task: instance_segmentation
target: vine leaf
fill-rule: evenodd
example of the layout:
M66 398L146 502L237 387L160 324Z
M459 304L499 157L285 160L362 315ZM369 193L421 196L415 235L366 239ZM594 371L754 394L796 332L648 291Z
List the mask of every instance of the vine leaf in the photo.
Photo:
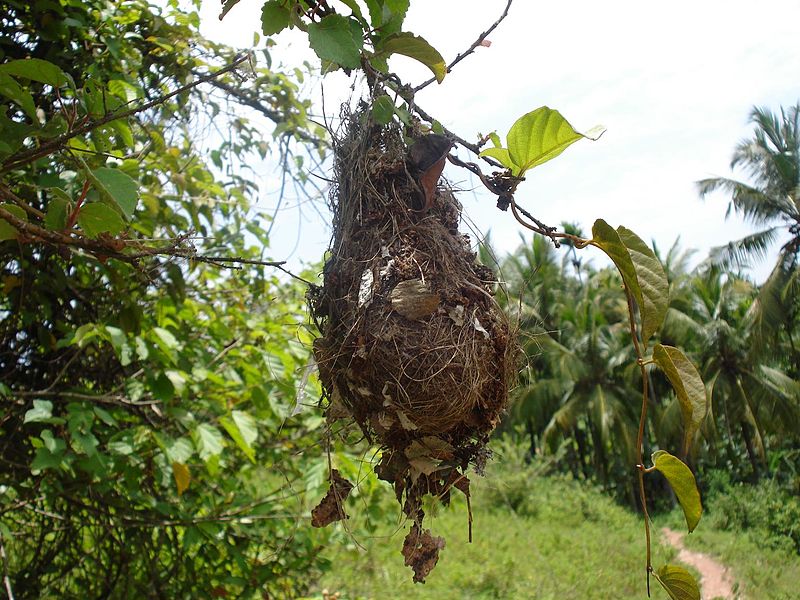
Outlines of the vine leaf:
M635 269L639 286L641 291L642 301L639 307L642 325L641 336L645 347L653 334L660 329L667 312L669 301L669 284L662 265L649 246L632 231L620 225L617 230L621 240L626 247Z
M507 135L508 163L504 162L495 149L488 149L481 152L481 156L491 156L501 161L506 167L511 169L513 175L521 177L527 170L542 164L558 156L570 145L583 138L597 140L606 129L599 127L594 128L590 133L584 134L577 132L559 112L546 106L542 106L520 117L512 126Z
M319 23L309 23L308 28L308 36L310 46L321 60L335 63L346 68L356 68L360 66L363 45L362 30L360 25L356 20L335 14L324 17Z
M638 306L644 306L643 296L634 264L629 251L618 232L602 219L597 219L593 226L591 243L605 252L613 262L619 271L627 289Z
M701 377L693 364L679 348L657 344L654 346L653 359L658 367L663 370L675 391L678 398L685 431L684 444L684 451L688 450L689 443L705 417L708 409L708 403L706 389Z
M111 235L116 235L125 229L125 224L119 214L107 205L96 202L92 202L81 207L78 217L78 223L88 237L93 238L97 237L100 233L107 233Z
M17 238L19 233L17 229L8 222L0 217L0 241L15 239ZM22 208L14 204L6 203L2 203L0 207L4 209L16 217L27 222L27 214Z
M441 54L423 38L408 32L399 32L386 37L376 46L376 58L387 58L392 54L404 55L420 62L430 69L438 83L442 82L447 72L447 66Z
M654 575L657 580L667 592L672 600L701 600L699 587L693 576L686 570L680 567L673 565L663 565Z
M697 488L695 478L691 471L681 460L665 451L659 450L652 454L652 461L655 469L661 472L666 478L674 492L684 512L688 530L691 534L699 522L702 512L701 498Z

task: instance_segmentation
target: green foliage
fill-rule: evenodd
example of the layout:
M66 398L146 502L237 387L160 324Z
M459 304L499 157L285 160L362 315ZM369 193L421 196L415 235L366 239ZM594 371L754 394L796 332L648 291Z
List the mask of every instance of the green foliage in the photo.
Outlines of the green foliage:
M294 598L325 565L315 558L328 534L300 527L325 482L307 475L327 468L322 452L303 453L305 448L317 447L323 424L315 413L292 414L298 375L307 366L312 335L305 323L304 287L280 280L264 265L267 219L250 205L259 188L240 167L264 157L276 141L291 160L296 140L324 152L319 130L306 119L307 102L298 98L296 84L284 74L256 66L247 81L228 70L200 88L190 82L234 60L234 51L200 38L198 13L136 0L111 8L105 1L10 2L0 22L0 103L0 170L3 174L0 210L0 397L5 410L0 435L3 447L2 530L9 583L16 597L211 597L260 594ZM255 262L234 272L193 259L197 244L210 253ZM235 136L212 136L201 142L191 136L198 124L212 122L235 131ZM275 122L274 138L244 112L243 105ZM309 397L319 392L312 380Z
M685 569L681 567L673 565L665 565L658 569L654 574L659 583L663 586L672 600L701 600L699 587L693 576Z

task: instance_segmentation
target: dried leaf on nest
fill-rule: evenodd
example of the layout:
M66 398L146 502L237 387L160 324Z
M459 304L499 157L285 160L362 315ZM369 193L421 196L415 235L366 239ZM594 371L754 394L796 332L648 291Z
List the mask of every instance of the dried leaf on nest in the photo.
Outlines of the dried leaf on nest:
M353 484L341 476L338 470L332 468L331 473L331 483L328 491L323 499L312 511L312 527L323 527L333 522L340 520L348 519L350 517L344 512L343 504L346 499L353 488Z
M428 529L420 533L420 527L415 523L405 538L402 550L405 565L411 567L414 572L413 582L422 583L439 561L439 551L445 547L445 540L441 537L433 537Z
M393 288L390 294L391 305L393 310L410 320L418 320L429 316L438 310L440 299L439 293L430 291L427 285L420 279L412 279L400 282Z

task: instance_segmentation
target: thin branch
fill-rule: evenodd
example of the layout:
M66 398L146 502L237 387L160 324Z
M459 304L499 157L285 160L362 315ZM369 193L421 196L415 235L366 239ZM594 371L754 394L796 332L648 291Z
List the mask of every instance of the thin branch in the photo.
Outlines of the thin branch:
M468 49L462 53L458 54L456 58L447 66L447 72L449 73L455 65L475 51L477 47L481 46L486 38L492 33L507 16L513 0L508 0L503 12L499 18L485 31L478 36L478 37ZM437 80L433 77L412 89L415 93L426 87Z
M0 174L2 174L51 154L63 147L70 139L89 132L112 121L129 117L157 106L178 95L194 88L201 84L212 80L235 69L244 62L250 60L250 54L245 54L226 67L200 77L196 80L169 93L137 107L119 112L112 112L98 119L88 121L79 127L43 143L37 148L33 148L18 153L5 160L0 168Z
M0 532L0 558L2 559L3 569L3 580L7 595L8 600L14 600L14 597L9 574L8 562L5 547L3 541L3 536Z

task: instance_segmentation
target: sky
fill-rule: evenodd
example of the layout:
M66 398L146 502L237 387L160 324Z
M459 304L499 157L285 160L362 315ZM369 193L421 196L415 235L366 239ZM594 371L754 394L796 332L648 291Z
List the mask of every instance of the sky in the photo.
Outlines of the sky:
M497 131L502 138L517 118L543 104L560 111L579 132L600 124L608 129L599 141L580 140L556 159L530 171L516 194L517 201L541 220L554 226L564 221L580 223L587 236L596 217L629 228L666 251L680 236L681 246L696 249L698 262L709 250L754 230L735 215L725 221L726 197L714 194L702 202L694 185L701 178L730 175L729 162L735 144L752 132L747 118L754 104L776 110L800 100L800 48L797 43L800 3L795 0L764 0L758 3L736 0L672 1L669 5L629 0L607 2L514 0L507 17L488 38L491 43L458 64L440 85L432 84L417 95L417 104L462 138L475 142L479 134ZM404 28L424 37L450 62L500 16L507 0L413 0ZM493 196L479 191L480 183L449 163L444 175L464 191L458 196L465 208L465 228L489 235L499 255L513 250L529 236L508 214L495 209ZM290 264L318 261L328 242L327 216L291 204L277 216L271 251L275 259L290 258ZM219 2L207 0L201 12L202 30L209 38L239 47L250 48L264 0L243 0L219 23ZM307 91L318 99L323 92L329 112L351 96L352 81L339 73L308 83ZM300 31L279 34L272 61L292 65L315 59ZM416 84L430 77L426 68L405 57L391 58L390 66L404 81ZM274 166L265 165L259 206L268 211L274 207L278 180ZM777 246L766 260L752 268L755 279L764 280L777 251ZM461 148L460 158L476 160Z

